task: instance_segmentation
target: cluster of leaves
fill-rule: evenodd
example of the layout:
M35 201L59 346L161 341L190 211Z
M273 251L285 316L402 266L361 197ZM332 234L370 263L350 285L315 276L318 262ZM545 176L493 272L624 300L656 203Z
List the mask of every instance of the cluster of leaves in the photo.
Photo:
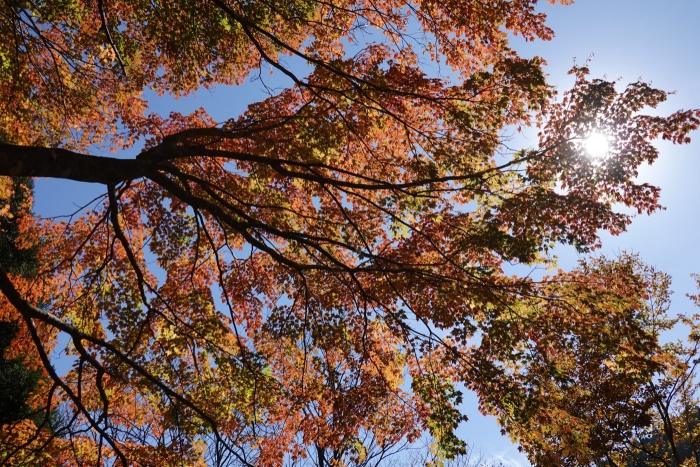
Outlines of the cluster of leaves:
M555 266L550 250L562 242L587 252L599 246L599 230L621 233L632 217L614 209L621 204L643 213L658 210L658 188L636 182L637 169L659 156L651 141L659 137L683 144L700 122L697 110L657 118L641 112L664 101L666 94L639 81L619 91L612 82L590 79L586 67L574 68L575 86L558 101L544 78L541 58L522 58L507 45L510 33L547 40L552 36L533 0L483 1L180 1L5 1L0 29L0 133L13 136L0 144L0 175L53 177L105 185L105 195L67 220L39 219L24 213L9 244L40 259L28 277L0 256L0 311L21 324L17 341L45 373L47 383L32 392L39 408L63 407L67 426L63 440L37 430L31 442L53 447L64 464L181 465L379 465L429 432L435 439L433 461L449 460L466 452L455 431L462 421L460 386L477 392L482 411L496 415L503 428L539 465L589 464L613 452L651 422L648 386L678 355L658 345L658 332L648 325L656 275L634 257L584 261L578 269L538 280L507 274L508 263ZM218 125L202 109L190 115L145 116L144 90L180 95L214 84L236 84L269 67L289 77L291 86L249 107L244 114ZM504 128L538 124L539 148L504 154ZM585 156L580 139L598 127L616 139L606 161L593 161ZM135 143L145 137L146 148L134 159L100 157L89 153L93 143L116 150ZM65 334L73 368L60 375L50 363L57 333ZM308 62L303 76L283 63L285 54ZM431 65L444 62L455 71L448 76L426 74ZM8 460L21 462L28 442L20 440Z
M13 274L29 277L35 273L38 267L37 248L31 239L22 238L22 224L30 221L28 217L32 201L31 191L33 187L33 181L27 177L20 177L13 179L4 178L0 184L0 201L4 204L0 209L0 255L3 259L3 266Z

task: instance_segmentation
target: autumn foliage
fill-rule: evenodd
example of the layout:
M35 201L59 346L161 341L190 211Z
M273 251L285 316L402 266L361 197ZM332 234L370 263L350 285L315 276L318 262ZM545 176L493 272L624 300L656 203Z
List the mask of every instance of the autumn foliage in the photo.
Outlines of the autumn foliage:
M217 0L175 2L78 0L35 3L9 1L0 6L0 175L48 177L105 185L104 195L65 219L43 219L21 210L12 244L37 258L31 274L22 274L0 258L0 317L21 323L15 345L44 376L30 404L41 412L60 411L61 426L41 426L26 420L1 432L3 463L18 464L42 453L61 465L315 465L321 466L380 465L428 432L435 460L451 459L467 449L455 430L466 420L460 409L463 390L476 392L482 412L491 413L537 465L585 465L616 455L653 421L650 385L677 363L678 353L658 345L659 331L650 324L657 274L634 256L585 259L578 269L539 278L515 274L506 266L554 267L553 248L566 243L586 254L599 246L599 231L624 232L633 211L650 213L658 209L659 188L636 181L638 166L656 160L655 138L686 144L700 121L697 111L681 111L664 118L643 113L663 101L667 94L640 81L626 86L589 77L585 65L573 68L574 87L558 98L542 74L543 58L523 58L508 46L511 35L546 41L553 36L534 0L410 2L280 0L240 2ZM269 69L288 78L290 85L223 122L216 122L204 111L166 116L147 114L146 89L165 96L181 96L203 87L238 84ZM504 135L532 124L539 128L539 147L510 151ZM582 139L598 130L612 139L608 157L599 162L586 156ZM135 147L143 149L135 158L96 155ZM51 366L59 354L72 368L64 373Z

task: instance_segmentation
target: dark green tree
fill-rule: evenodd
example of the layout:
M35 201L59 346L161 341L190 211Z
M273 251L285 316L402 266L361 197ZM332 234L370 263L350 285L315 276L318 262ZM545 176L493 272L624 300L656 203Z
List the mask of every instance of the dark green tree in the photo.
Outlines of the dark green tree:
M21 358L5 359L4 354L18 330L17 324L9 322L0 322L0 381L3 381L0 385L0 424L5 424L28 418L33 418L35 411L26 403L30 394L36 387L42 373L38 371L27 368Z

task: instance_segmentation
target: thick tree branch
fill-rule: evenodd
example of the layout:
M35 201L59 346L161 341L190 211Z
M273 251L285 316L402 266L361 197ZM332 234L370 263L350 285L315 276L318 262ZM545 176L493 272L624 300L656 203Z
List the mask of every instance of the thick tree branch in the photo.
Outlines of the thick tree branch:
M152 163L146 160L134 159L122 159L83 154L60 148L50 148L4 144L0 144L0 175L13 176L25 176L58 178L90 183L113 184L123 181L137 179L145 175L150 169Z

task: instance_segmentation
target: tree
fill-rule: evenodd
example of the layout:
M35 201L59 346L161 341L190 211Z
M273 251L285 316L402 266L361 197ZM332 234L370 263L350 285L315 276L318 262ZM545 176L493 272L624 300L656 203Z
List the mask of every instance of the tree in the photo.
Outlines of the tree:
M700 346L698 327L700 315L684 316L669 319L666 315L670 302L670 278L665 274L654 272L653 287L650 291L648 313L641 325L651 332L657 334L681 325L690 332L685 340L664 344L665 358L659 359L660 370L653 380L648 382L643 391L650 406L646 414L650 423L637 427L627 436L609 444L609 451L596 462L603 465L634 467L671 466L697 466L700 462L700 413L698 391L700 387L697 378L698 353ZM698 305L698 296L690 296L692 300Z
M21 225L41 260L36 276L24 280L3 263L0 270L1 306L22 322L53 387L45 392L48 407L60 401L71 420L60 462L135 465L285 465L310 460L325 465L366 465L370 449L387 453L429 431L437 459L451 459L466 451L455 430L465 418L459 410L461 384L478 393L482 410L496 414L504 429L538 462L591 463L607 446L594 435L622 430L601 408L613 408L629 422L626 431L645 424L648 404L641 389L653 379L664 351L653 334L638 325L649 283L637 259L597 260L539 281L505 273L504 263L553 266L552 247L565 242L586 253L599 245L598 231L622 232L631 219L617 204L650 214L658 208L658 188L634 181L639 164L656 160L655 137L686 144L700 120L698 111L680 111L664 118L641 113L663 101L667 94L639 81L618 92L613 82L589 78L586 67L574 67L575 86L558 101L542 74L542 58L522 58L507 45L511 33L531 40L552 38L534 0L417 2L209 1L155 2L5 2L2 7L0 86L3 98L0 153L0 175L50 177L105 185L105 195L64 221L34 218ZM180 95L215 84L237 84L268 68L289 77L290 86L218 125L202 109L190 115L146 116L144 90ZM534 123L540 127L539 148L509 152L505 133ZM607 158L598 162L586 157L582 140L596 130L614 138ZM64 376L50 364L57 332L67 336L74 367ZM146 145L135 159L103 157L89 151L130 147L142 138ZM428 73L442 62L452 70L449 74ZM585 391L573 383L594 375ZM305 62L301 69L285 65L285 59ZM590 395L604 390L600 401Z

